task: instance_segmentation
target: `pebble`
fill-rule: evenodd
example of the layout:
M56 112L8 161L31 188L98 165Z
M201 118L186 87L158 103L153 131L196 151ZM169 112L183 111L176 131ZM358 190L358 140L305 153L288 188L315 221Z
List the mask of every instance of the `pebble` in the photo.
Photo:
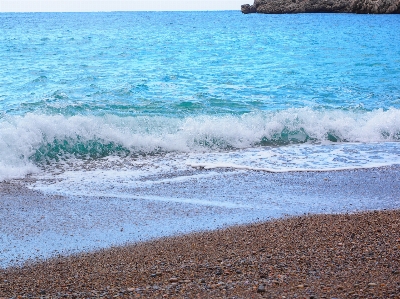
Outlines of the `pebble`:
M260 293L264 293L266 291L265 286L266 285L259 285L257 289L257 292Z

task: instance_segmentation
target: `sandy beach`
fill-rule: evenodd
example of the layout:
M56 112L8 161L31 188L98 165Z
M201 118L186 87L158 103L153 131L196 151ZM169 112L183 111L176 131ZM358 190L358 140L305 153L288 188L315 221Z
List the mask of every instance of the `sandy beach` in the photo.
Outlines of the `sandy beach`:
M64 258L54 259L45 262L0 271L0 292L4 298L262 298L400 298L400 212L396 210L350 214L306 216L297 217L244 226L238 226L213 232L199 233L164 239Z

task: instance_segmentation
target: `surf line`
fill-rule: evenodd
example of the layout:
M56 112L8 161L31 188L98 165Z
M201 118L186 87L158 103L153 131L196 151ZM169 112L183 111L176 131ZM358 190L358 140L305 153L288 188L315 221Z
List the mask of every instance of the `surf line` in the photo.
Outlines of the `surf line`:
M116 193L112 194L108 193L90 193L90 195L85 195L79 194L72 192L63 192L62 195L67 196L86 197L107 198L139 200L148 200L155 201L168 202L188 204L198 205L219 207L232 209L241 208L253 209L253 206L238 203L221 201L215 201L205 200L193 198L183 198L165 197L153 195L140 195L120 194Z
M254 167L243 165L224 163L215 164L209 163L188 163L187 166L199 169L219 169L217 168L226 169L251 170L256 171L274 173L278 173L301 172L326 172L341 171L363 169L368 169L375 168L392 166L397 164L388 163L386 164L377 164L362 166L339 167L335 168L319 168L315 169L307 168L296 168L284 169L262 168Z
M127 198L138 199L153 200L157 201L170 202L182 203L198 205L212 206L228 208L252 208L252 206L241 204L231 202L217 201L204 200L193 198L173 198L169 197L151 196L138 196L122 195Z

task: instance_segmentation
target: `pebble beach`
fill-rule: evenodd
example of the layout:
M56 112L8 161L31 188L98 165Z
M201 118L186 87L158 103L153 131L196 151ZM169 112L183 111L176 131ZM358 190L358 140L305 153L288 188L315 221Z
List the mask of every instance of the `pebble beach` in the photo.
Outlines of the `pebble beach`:
M28 264L22 267L4 269L0 271L0 298L311 298L400 298L400 210L388 210L360 213L293 217L245 226L237 226L212 232L197 233L147 242L61 258L54 258L43 262Z
M322 173L295 173L275 174L259 172L241 173L221 171L217 177L197 176L195 181L173 181L137 190L144 198L134 200L52 195L30 189L32 179L16 180L0 183L1 224L0 231L1 239L0 298L273 298L400 298L400 251L399 168L393 167ZM169 202L168 198L188 198L190 193L197 198L206 197L214 201L193 200L179 203ZM164 196L166 201L157 201L158 196ZM142 233L131 234L134 229Z

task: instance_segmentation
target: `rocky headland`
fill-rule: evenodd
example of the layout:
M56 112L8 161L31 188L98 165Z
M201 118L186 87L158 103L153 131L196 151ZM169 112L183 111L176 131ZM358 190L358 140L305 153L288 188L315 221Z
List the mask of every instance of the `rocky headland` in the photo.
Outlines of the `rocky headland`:
M253 5L245 4L240 7L243 14L254 13L277 14L290 13L347 13L370 14L396 14L400 13L400 0L255 0Z

